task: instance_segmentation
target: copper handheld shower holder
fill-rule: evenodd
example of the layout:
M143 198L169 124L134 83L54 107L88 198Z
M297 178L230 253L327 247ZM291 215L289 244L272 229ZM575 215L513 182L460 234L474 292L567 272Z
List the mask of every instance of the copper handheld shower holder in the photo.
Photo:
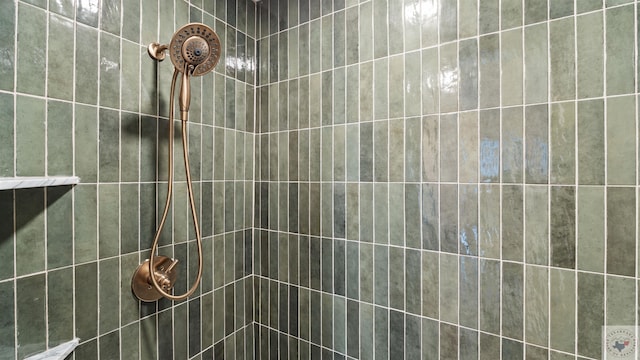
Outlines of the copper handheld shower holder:
M149 44L147 49L148 51L149 56L158 61L163 61L166 57L166 53L164 52L168 49L168 45L155 42Z
M156 301L164 296L153 286L150 272L149 259L146 259L143 263L139 265L134 274L132 281L132 289L134 293L140 300L148 302ZM175 283L177 276L177 271L172 271L179 261L165 256L155 256L154 267L153 271L158 283L165 292L170 292Z

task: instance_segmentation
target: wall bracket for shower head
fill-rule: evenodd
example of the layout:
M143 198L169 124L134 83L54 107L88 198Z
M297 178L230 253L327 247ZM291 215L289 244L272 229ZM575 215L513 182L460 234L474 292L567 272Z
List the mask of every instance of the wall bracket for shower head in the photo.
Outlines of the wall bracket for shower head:
M154 42L150 44L149 44L147 49L148 51L149 56L158 61L162 61L165 59L166 55L165 51L168 49L168 45L163 45L159 43L155 42Z

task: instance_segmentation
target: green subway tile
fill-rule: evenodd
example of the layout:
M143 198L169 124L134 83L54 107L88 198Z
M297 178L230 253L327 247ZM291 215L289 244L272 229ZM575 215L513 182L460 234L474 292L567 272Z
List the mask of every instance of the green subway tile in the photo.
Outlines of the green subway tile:
M98 53L95 49L98 39L98 30L81 25L76 27L76 46L75 50L76 54L75 73L75 94L77 102L92 104L97 104L99 64Z
M575 187L561 186L555 186L551 188L551 203L550 207L551 229L551 258L550 264L553 266L575 269L576 261L575 207L576 206L575 191Z
M380 58L388 55L388 35L387 30L389 25L388 14L388 0L377 0L373 1L373 26L374 32L373 36L374 44L374 58Z
M73 312L73 268L66 268L59 270L49 272L47 278L48 298L47 296L48 314L48 338L49 346L56 346L61 343L65 342L72 338L74 333Z
M464 328L460 328L459 334L460 359L477 359L479 354L478 332L468 329Z
M17 53L17 70L16 74L17 78L16 91L36 95L45 95L46 65L46 53L42 50L46 48L47 20L45 12L41 10L24 4L20 4L18 10L18 23L17 30L21 38L29 39L29 41L18 42Z
M373 76L373 62L368 62L360 65L360 122L373 119L373 103L374 99Z
M434 0L429 0L425 2L423 0L421 29L422 37L422 47L427 47L432 46L438 44L438 5L439 3Z
M369 244L361 244L360 249L360 262L361 266L359 282L360 282L360 299L369 302L373 302L374 295L373 264L373 246Z
M549 53L550 55L550 72L551 100L567 100L574 99L576 94L575 83L576 74L575 73L575 39L574 28L575 26L573 18L565 19L551 22L549 27L550 45Z
M47 105L47 152L48 156L47 163L47 171L49 175L67 175L73 173L73 152L72 131L69 130L73 128L73 109L72 104L54 101L49 101Z
M451 0L445 0L438 4L440 8L440 13L438 18L439 22L439 26L440 42L447 42L458 39L458 34L457 30L458 26L458 6L457 1Z
M524 211L523 190L522 186L509 185L503 187L502 202L502 208L511 210L502 213L502 227L501 231L502 245L502 257L506 260L522 261L523 257L523 239L524 225L523 216L525 216Z
M441 254L440 259L440 319L449 322L457 323L459 318L458 308L459 304L458 300L459 292L458 256L449 254Z
M359 140L360 130L358 125L354 125L352 126L347 126L346 131L346 141L345 145L346 149L346 179L349 181L355 181L359 180L360 166L360 148Z
M500 240L500 191L499 187L490 185L481 185L479 192L479 226L478 230L479 252L479 256L490 258L500 258L501 241Z
M373 209L374 214L375 234L374 240L376 243L387 244L389 243L389 222L388 218L389 212L389 204L388 197L389 191L387 183L374 184L374 199L375 209Z
M350 64L349 59L353 59L353 62L357 62L357 55L359 55L359 61L365 61L373 59L374 45L374 35L372 2L364 2L357 8L352 8L358 11L358 27L354 34L349 31L347 33L347 59ZM354 41L358 43L357 49L358 53L351 56L349 54L353 49L351 45ZM350 30L350 9L347 9L347 29ZM351 36L355 36L354 40Z
M0 69L0 89L5 90L13 90L14 86L15 52L15 21L15 10L16 2L3 2L0 6L0 52L3 65Z
M523 273L523 268L521 264L509 263L503 263L502 300L502 333L510 338L517 339L522 339L524 326L523 325L524 316L523 315L523 288L524 284Z
M547 13L548 9L547 0L524 0L524 10L525 24L530 24L539 22L547 20Z
M404 16L404 52L421 48L420 30L421 22L421 6L419 0L404 0L404 15L401 11L400 17Z
M549 57L547 53L548 49L548 33L546 24L541 24L525 28L524 35L524 48L525 94L525 103L529 104L547 101L548 95L547 91L548 85L548 65ZM537 0L530 0L526 3L542 3Z
M346 28L345 17L346 19L345 11L338 11L333 16L332 38L333 36L333 67L340 67L345 65L346 59Z
M636 200L635 189L631 187L613 187L607 189L607 212L606 216L607 222L607 273L622 275L633 276L636 271L635 257L636 253L635 246L636 222L635 206Z
M401 246L405 246L404 232L405 228L406 217L403 211L392 211L395 209L404 209L404 189L403 184L397 184L393 183L389 185L389 208L392 209L389 213L389 230L390 234L389 236L390 244Z
M14 298L15 286L13 281L0 283L0 305L3 309L7 309L0 314L0 344L2 345L0 348L0 356L7 359L11 359L15 357L15 351L16 347L15 340L15 328L16 324L14 307L15 303Z
M389 82L389 57L376 60L373 64L373 93L374 107L373 111L374 119L377 120L385 119L389 118L389 93L390 89ZM361 86L365 85L361 80Z
M99 205L98 221L99 225L98 234L99 238L99 258L105 258L117 255L119 252L119 220L118 216L119 212L119 192L118 185L99 185L99 198L98 196Z
M73 203L71 187L69 186L48 188L46 193L47 203L47 230L46 234L47 242L47 268L50 269L71 265L73 262Z
M479 30L480 34L484 34L492 32L498 31L500 27L500 5L498 0L492 0L488 1L479 1Z
M347 123L355 123L359 121L359 65L348 66L345 82L346 109L345 115Z
M422 315L433 318L438 318L439 316L439 275L439 256L433 252L422 252L422 265L421 269L422 289Z
M374 248L374 252L373 261L374 267L373 271L374 299L375 304L383 306L389 306L389 280L388 276L389 266L389 247L380 245L376 245Z
M478 277L479 273L478 260L476 257L468 257L464 256L459 258L460 273L459 274L459 299L460 303L465 305L460 307L459 312L459 324L473 329L478 329L478 323L479 303L478 296L479 290Z
M421 118L411 118L406 120L405 127L405 150L406 152L404 162L405 160L405 181L420 181L421 177Z
M437 116L427 116L422 118L422 148L423 166L422 175L424 181L439 181L439 165L438 161L439 155L438 151L440 147L438 142L439 132L439 122Z
M571 184L575 183L575 129L576 125L575 108L575 103L571 102L567 103L552 104L551 108L550 131L551 152L550 159L550 182L557 184Z
M120 42L117 37L104 32L100 34L100 48L101 52L99 89L100 97L100 105L113 108L119 108L120 100L120 84L121 80L120 75L121 66L120 57Z
M480 281L479 310L479 329L487 332L496 334L500 333L501 316L500 311L501 292L500 271L500 265L499 261L481 259L479 268L480 274L479 283Z
M76 16L76 20L81 23L94 27L98 27L99 21L99 11L100 7L99 4L99 0L89 0L87 1L79 1L77 4Z
M46 113L44 100L22 96L16 97L16 127L15 132L16 152L15 159L17 176L41 176L45 174L45 138L46 134L45 123Z
M138 251L139 233L139 228L140 224L138 220L138 215L140 212L138 206L138 202L139 192L137 184L123 184L121 187L121 211L120 218L121 233L120 244L120 253L123 254Z
M45 198L44 189L29 189L19 190L15 192L15 258L16 276L25 275L44 270L45 268Z
M309 50L308 54L309 60L309 73L313 74L321 70L321 42L321 21L316 19L309 23L309 29ZM301 58L305 58L302 55Z
M602 9L603 4L603 0L582 0L584 1L580 1L576 2L576 13L582 13L600 9Z
M569 16L574 14L574 0L561 0L559 1L551 1L549 5L549 15L551 19L554 19L562 17Z
M479 75L478 66L478 46L477 39L470 39L460 42L459 55L460 77L460 88L459 101L460 110L469 110L478 108L478 79Z
M333 70L333 87L334 85L333 94L333 124L343 124L347 122L346 115L346 72L344 68L343 68ZM292 106L290 101L290 107Z
M471 37L477 35L478 27L478 0L461 0L459 3L459 35L461 39Z
M102 182L117 182L119 179L119 153L120 131L120 121L118 112L106 109L100 109L99 114L99 127L98 131L99 149L99 180Z
M120 353L120 335L118 331L114 331L99 338L99 353L101 358L117 358Z
M439 219L438 196L438 186L434 184L424 184L422 188L422 237L422 248L430 250L439 250Z
M116 35L120 35L120 30L121 8L121 4L116 2L107 2L101 4L101 29L108 32L112 33Z
M96 206L97 200L96 188L95 185L79 185L74 188L75 193L74 204L74 219L75 223L74 232L74 249L75 263L83 263L89 261L95 260L97 255L97 210Z
M530 343L542 346L546 346L549 338L548 330L549 322L549 292L548 288L549 278L548 268L526 265L525 288L525 337Z
M525 141L526 145L525 154L525 165L526 183L532 183L543 184L548 182L549 166L549 151L548 128L549 119L548 118L548 107L545 105L536 105L525 108L525 121L526 127L525 131L526 137Z
M375 147L373 150L374 154L374 162L373 166L374 170L374 181L388 181L389 153L388 148L389 126L387 120L373 123L374 130L373 143Z
M634 16L633 5L619 7L606 10L606 87L607 95L626 94L634 91L635 65L633 61L634 55Z
M142 3L140 2L123 2L122 7L123 5L122 14L123 12L122 21L122 36L127 39L132 41L135 43L139 43L140 39L140 27L144 21L141 21L140 18Z
M502 110L502 137L501 141L502 149L502 181L509 183L519 183L523 182L523 153L524 149L523 128L523 114L522 107L516 107L514 108L506 108Z
M499 182L500 176L500 114L498 110L484 110L480 112L480 143L479 147L480 177L481 182L488 183L494 183Z
M404 23L409 16L410 9L405 7L402 0L388 0L388 21L387 25L388 29L387 33L389 39L398 39L389 41L388 45L389 49L389 56L403 52L404 42L399 39L403 39L405 34L409 35L410 33L404 31L403 21Z
M458 221L457 217L458 211L458 190L456 185L448 184L442 184L440 187L440 209L439 213L440 219L440 250L445 252L454 253L458 253Z
M601 356L602 352L601 346L602 340L601 328L604 324L604 279L602 275L583 273L578 273L577 284L577 301L576 305L577 309L577 354L595 358Z
M449 114L440 116L440 147L439 151L440 155L440 181L457 181L458 163L458 156L457 152L458 148L458 121L457 114Z
M440 68L438 76L439 80L439 85L433 85L439 87L440 109L441 112L450 112L458 110L458 71L458 61L457 57L458 53L457 47L457 43L450 43L440 47Z
M436 48L422 50L422 69L421 78L422 86L421 90L422 94L423 114L436 114L439 108L440 94L439 84L440 82L440 77L437 52Z
M636 299L635 280L631 279L614 276L607 276L605 281L606 291L606 307L605 311L606 321L604 325L611 326L621 326L633 324L635 320Z
M393 279L389 281L389 304L392 309L405 310L405 299L407 298L404 285L405 281L405 259L406 255L404 249L397 247L389 247L389 279Z
M121 329L121 352L124 354L129 354L135 357L141 357L139 349L140 347L140 329L138 323L133 323L125 326Z
M97 127L97 112L95 108L82 105L77 105L75 111L75 147L76 151L75 158L75 165L76 175L86 182L95 182L97 179L97 136L98 132Z
M414 52L404 56L405 63L404 74L405 83L404 94L404 116L418 116L422 113L421 103L422 95L421 80L419 75L421 70L420 52Z
M608 143L606 165L607 163L607 184L628 185L634 184L636 176L635 155L636 139L634 134L636 125L635 112L635 97L631 96L625 97L618 97L607 99L606 106L607 111L606 116L607 122L606 127L607 145Z
M70 61L70 54L73 54L74 39L73 38L73 21L59 16L51 15L49 18L48 62L47 81L48 86L47 93L49 97L68 100L72 100L73 94L73 61Z
M605 153L604 149L605 139L604 104L603 100L590 100L592 101L579 102L577 122L578 126L578 146L577 150L578 158L578 184L603 185L605 182Z
M519 105L523 103L523 52L522 48L523 40L523 34L522 29L515 29L510 31L506 31L501 34L501 39L502 45L500 53L500 58L503 75L501 85L502 101L502 105Z
M46 281L44 273L37 275L23 278L16 280L16 328L18 348L18 357L23 358L28 355L41 352L46 349L46 326L47 322L46 311Z
M439 351L441 355L440 359L446 360L450 360L457 359L457 354L459 347L459 337L458 333L459 329L457 326L443 323L440 323L440 340Z
M549 261L549 237L548 202L549 191L547 187L533 186L527 186L525 190L525 199L526 203L525 216L526 231L525 236L525 240L527 245L525 257L525 261L530 264L548 265ZM556 224L560 227L563 224Z
M577 94L579 98L583 98L598 97L602 96L604 87L604 41L603 16L602 12L598 12L577 17L576 28L577 60ZM577 5L584 2L578 1Z
M130 44L129 42L122 42L122 70L121 85L122 89L121 96L121 106L123 110L135 111L137 112L139 108L139 83L140 73L139 69L140 63L140 56L141 50L139 46ZM198 99L194 99L195 104L199 103Z
M400 182L404 181L405 165L405 127L404 120L400 119L401 120L391 120L389 123L389 153L388 157L389 175L389 180L393 182Z
M498 35L488 35L480 38L479 46L480 50L480 90L480 108L486 108L500 106L500 40Z
M519 0L503 0L500 2L501 16L501 26L503 30L521 26L523 17L523 2Z
M460 244L459 249L459 254L472 255L478 255L478 189L477 185L459 185L459 240Z
M396 118L404 116L405 101L410 100L404 96L405 86L405 81L404 76L405 72L404 63L404 56L400 55L398 56L389 57L389 68L388 77L393 80L389 82L388 89L389 112L388 115L391 118ZM384 75L386 75L385 71Z
M0 115L0 158L5 159L15 158L14 147L15 124L14 119L14 113L15 109L14 102L14 96L9 94L0 94L0 108L4 109ZM0 176L5 176L10 177L14 175L14 161L3 161L0 165Z
M578 214L577 221L577 269L598 272L604 272L605 238L605 210L604 189L591 187L579 187L577 196L578 204L577 210Z
M480 360L500 359L500 337L484 333L480 333Z

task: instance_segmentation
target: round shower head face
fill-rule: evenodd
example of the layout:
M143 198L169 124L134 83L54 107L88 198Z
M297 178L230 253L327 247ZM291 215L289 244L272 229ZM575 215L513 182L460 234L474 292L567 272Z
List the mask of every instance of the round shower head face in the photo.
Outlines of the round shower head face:
M190 23L183 26L176 32L171 40L169 47L171 60L175 67L179 70L184 71L186 65L193 65L194 67L191 76L201 76L211 71L218 62L221 54L221 46L220 41L216 33L209 26L199 23Z

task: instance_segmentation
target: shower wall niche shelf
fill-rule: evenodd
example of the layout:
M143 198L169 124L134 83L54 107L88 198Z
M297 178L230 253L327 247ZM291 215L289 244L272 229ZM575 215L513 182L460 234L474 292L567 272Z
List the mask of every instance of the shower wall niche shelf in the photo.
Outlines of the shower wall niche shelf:
M45 176L43 177L0 177L0 190L5 190L29 188L46 187L66 185L74 185L80 183L80 178L76 176Z

